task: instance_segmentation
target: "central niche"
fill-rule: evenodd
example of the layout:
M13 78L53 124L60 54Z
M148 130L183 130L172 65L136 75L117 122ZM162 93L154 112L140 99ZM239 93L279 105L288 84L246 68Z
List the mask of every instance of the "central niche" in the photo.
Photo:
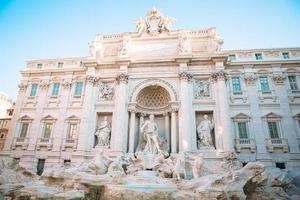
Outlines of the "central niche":
M146 87L140 91L136 99L137 105L138 107L143 108L149 110L158 110L166 108L169 106L170 98L170 96L167 90L164 88L160 86L150 86Z

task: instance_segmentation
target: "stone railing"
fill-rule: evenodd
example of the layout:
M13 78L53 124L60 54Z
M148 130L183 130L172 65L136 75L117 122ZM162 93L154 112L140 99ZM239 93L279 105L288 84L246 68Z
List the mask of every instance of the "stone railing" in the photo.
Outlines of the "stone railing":
M245 90L243 90L239 92L235 92L231 91L229 96L231 104L232 103L238 103L242 102L243 103L247 103L248 99L248 98L247 94Z
M284 153L289 151L288 142L287 144L287 139L281 138L268 138L267 140L266 138L267 144L267 148L269 152L274 152L275 147L277 149L282 149Z
M67 147L68 148L73 148L71 149L76 150L77 146L77 138L64 138L63 140L62 147L62 151L65 151Z
M53 138L38 138L36 146L36 149L39 150L42 148L40 147L46 147L48 151L49 149L49 151L52 149L53 145Z
M29 138L27 137L21 138L23 137L15 137L13 138L12 147L11 146L12 150L15 150L17 146L19 146L23 149L21 150L26 150L28 146L29 142Z
M261 102L265 102L264 101L269 99L273 101L274 102L276 102L277 98L275 90L269 90L265 91L261 90L258 90L258 97Z
M103 39L105 40L118 39L122 38L124 36L121 34L112 34L108 35L103 35Z
M247 149L251 151L251 152L255 152L256 150L256 143L254 139L246 138L244 139L235 139L235 147L237 152L239 152L243 149Z

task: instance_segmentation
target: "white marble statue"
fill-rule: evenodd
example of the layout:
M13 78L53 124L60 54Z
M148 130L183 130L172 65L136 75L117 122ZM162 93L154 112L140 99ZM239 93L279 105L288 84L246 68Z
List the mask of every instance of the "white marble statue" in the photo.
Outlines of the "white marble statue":
M110 141L111 125L109 121L108 123L107 116L105 116L103 121L101 122L96 131L95 134L97 136L97 140L98 140L97 144L95 148L101 147L105 147L108 148L110 143Z
M114 95L114 85L109 85L108 83L100 82L99 87L99 100L112 100Z
M142 125L141 130L144 134L144 138L146 142L145 148L144 148L143 152L146 153L156 154L160 152L161 151L159 146L158 133L158 127L155 121L154 120L154 116L152 113L149 117L149 120L148 120Z
M179 180L183 178L184 179L188 176L186 175L185 162L186 164L185 156L184 152L181 152L178 156L175 163L174 168L174 173L173 177L174 175L178 181Z
M136 19L135 25L136 23L136 28L138 36L139 36L145 31L147 26L146 25L145 21L141 18L140 17L137 21Z
M213 142L211 134L211 132L214 127L214 123L213 119L212 121L209 120L207 115L204 115L204 120L200 122L199 126L197 127L198 139L199 146L211 147L213 146Z

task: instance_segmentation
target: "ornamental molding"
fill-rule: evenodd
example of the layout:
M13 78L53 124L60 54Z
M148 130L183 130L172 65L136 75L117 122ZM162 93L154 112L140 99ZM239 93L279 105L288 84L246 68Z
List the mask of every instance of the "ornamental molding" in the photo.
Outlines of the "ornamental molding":
M156 36L160 34L165 32L167 33L171 32L171 29L172 23L176 21L176 19L172 17L169 17L163 14L162 12L155 8L150 9L144 19L142 18L140 18L135 22L136 26L137 35L140 36L145 33L151 36Z
M87 75L85 79L88 84L94 84L96 80L96 77L92 75Z
M41 81L39 85L40 88L42 89L46 89L50 86L50 82L45 80L46 81Z
M255 85L257 78L258 78L256 74L252 73L246 73L244 76L245 81L247 84L248 85Z
M286 80L286 75L282 73L273 73L272 76L272 78L275 84L281 85L284 84L285 78Z
M128 83L128 79L129 77L127 73L121 73L116 77L116 81L118 84L122 83L127 84Z
M213 81L223 80L226 81L228 76L228 73L224 70L220 70L220 71L212 73L211 77Z
M72 87L72 81L67 81L65 80L62 84L62 85L64 89L68 89Z
M180 72L178 76L180 80L188 81L188 82L192 80L193 76L191 73L185 72L181 72L181 74Z
M187 36L185 33L181 33L179 36L179 42L177 47L178 51L178 54L181 55L187 55L192 53L191 46Z
M125 38L122 42L122 43L119 49L119 57L123 58L125 57L129 57L130 55L130 42L128 38Z

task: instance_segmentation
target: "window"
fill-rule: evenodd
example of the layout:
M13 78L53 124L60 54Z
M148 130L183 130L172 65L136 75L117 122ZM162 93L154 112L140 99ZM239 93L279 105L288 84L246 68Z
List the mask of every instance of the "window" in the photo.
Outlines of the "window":
M238 77L233 77L231 78L232 82L233 93L241 93L241 89L240 78Z
M266 76L262 76L260 77L259 77L261 89L263 91L269 91L270 89L268 81L268 77Z
M288 76L288 79L290 87L292 90L297 90L298 89L296 80L296 76Z
M68 139L75 139L77 135L77 123L69 123L68 131L67 138Z
M25 138L27 135L29 124L28 122L23 122L25 123L21 123L21 127L20 138Z
M38 85L39 84L32 84L31 87L30 96L32 97L36 96Z
M52 96L58 96L59 93L60 83L54 83L52 89Z
M262 54L260 53L256 53L255 56L256 60L262 60Z
M232 61L236 60L236 55L235 54L231 54L230 56L229 54L228 61Z
M57 65L57 68L62 68L63 67L63 63L61 62L60 61Z
M238 128L239 138L242 139L248 139L248 131L246 122L238 122L237 124Z
M41 69L43 65L44 64L39 63L38 65L37 63L37 69Z
M283 52L282 55L284 59L289 59L290 57L288 52Z
M268 122L268 126L269 132L271 139L275 139L280 138L279 136L278 127L276 122Z
M276 168L283 169L287 168L285 167L285 163L281 162L276 162L275 164Z
M45 123L44 128L43 134L43 138L45 138L49 139L51 135L53 124L51 123Z
M74 95L77 96L81 96L82 92L83 82L76 82Z

